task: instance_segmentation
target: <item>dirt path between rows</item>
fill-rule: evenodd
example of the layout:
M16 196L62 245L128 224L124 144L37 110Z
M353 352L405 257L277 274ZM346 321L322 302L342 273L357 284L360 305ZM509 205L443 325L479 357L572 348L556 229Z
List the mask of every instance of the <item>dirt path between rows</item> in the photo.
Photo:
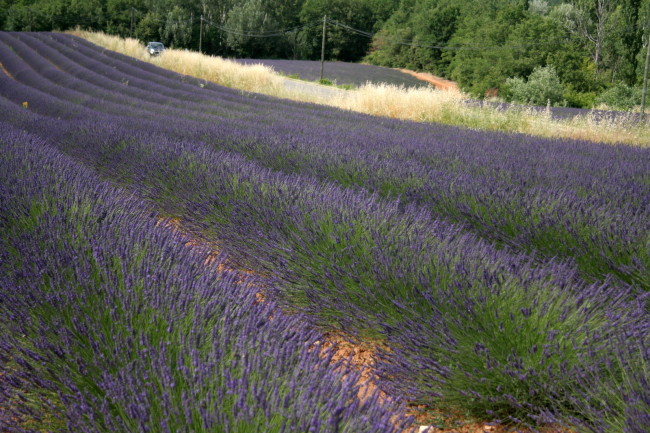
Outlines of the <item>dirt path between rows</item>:
M1 62L0 63L0 71L4 72L9 78L14 79L14 78L11 73L10 74Z
M315 348L325 353L329 350L334 350L333 361L349 360L351 366L360 373L357 396L361 402L366 401L376 390L379 394L379 398L384 400L392 397L383 392L377 385L378 379L375 367L377 363L375 344L371 342L355 342L340 333L329 332L324 334L322 341L317 342ZM406 414L415 417L415 432L422 433L509 433L513 432L530 433L529 429L520 429L510 426L493 426L487 421L470 420L465 417L427 407L412 405L406 403L407 409ZM212 265L219 257L219 247L214 243L196 236L184 227L181 219L159 219L157 226L179 232L190 239L184 243L187 248L199 248L210 251L203 261L204 265ZM261 277L259 273L249 269L240 269L223 262L218 265L218 270L233 270L241 274L240 283L244 283L247 276ZM266 302L263 283L257 295L258 302ZM432 419L436 419L436 424L446 427L440 428L430 424ZM555 429L541 429L542 432L557 432ZM412 426L407 432L413 432ZM564 429L563 433L570 433Z
M376 390L379 394L379 398L385 400L391 397L377 387L378 378L375 368L377 360L375 347L373 343L356 343L340 334L330 332L323 334L322 341L317 342L314 349L321 350L323 354L330 350L334 350L333 361L349 360L350 365L360 373L358 384L358 398L362 402L368 399ZM529 429L518 429L514 427L500 426L493 426L483 421L469 420L464 417L427 407L411 405L407 404L407 410L406 414L414 417L416 421L415 425L406 431L410 433L414 431L420 433L508 433L513 432L528 433ZM184 227L181 220L175 218L171 219L158 219L156 225L162 229L179 232L186 236L185 247L190 248L199 248L203 251L209 251L203 260L205 266L211 265L218 260L219 248L215 243L196 236ZM237 268L225 262L220 262L217 271L230 270L237 271L241 275L237 283L246 283L247 276L255 276L259 282L260 275L253 270ZM0 407L0 426L19 426L31 420L21 420L10 417L10 407ZM266 302L263 283L257 296L257 302ZM436 424L445 428L439 428L431 424L432 419L436 420ZM541 431L555 432L555 429Z
M430 73L412 71L412 70L396 68L399 71L410 75L416 78L429 83L435 86L439 90L453 91L458 92L459 88L456 82L445 79L441 77L436 76Z

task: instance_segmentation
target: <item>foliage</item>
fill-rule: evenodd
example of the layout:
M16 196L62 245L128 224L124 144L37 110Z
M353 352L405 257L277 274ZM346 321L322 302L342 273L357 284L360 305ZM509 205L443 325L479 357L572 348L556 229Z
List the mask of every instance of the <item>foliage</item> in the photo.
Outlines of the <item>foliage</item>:
M191 40L192 32L192 25L190 17L183 9L175 5L172 10L168 12L161 35L165 45L173 47L180 47L187 46Z
M413 2L402 2L399 9L394 13L373 39L372 49L365 60L371 63L393 67L403 67L415 70L427 70L440 75L447 75L447 63L443 58L443 50L431 47L445 45L455 32L460 14L460 9L456 2L415 1Z
M563 95L563 100L566 101L566 105L572 107L576 107L586 109L590 109L595 106L596 94L595 92L581 92L577 91L570 86L566 86L565 91Z
M504 96L510 100L529 105L558 105L562 102L565 91L554 67L550 65L543 67L536 67L525 82L522 78L508 78L505 83Z
M650 3L646 0L533 0L491 1L479 0L246 0L237 2L232 0L95 0L83 2L75 0L0 0L0 28L8 30L63 30L76 27L99 30L122 36L136 36L143 42L159 40L176 47L198 50L200 41L204 53L247 58L273 58L314 60L320 58L323 16L328 16L325 56L327 60L364 61L377 65L430 72L457 81L463 90L478 98L502 92L507 78L527 78L535 68L553 65L567 93L563 101L575 106L587 107L593 96L618 83L634 86L642 82L645 40L648 34L647 22L650 15Z
M162 25L162 17L154 12L148 12L143 19L139 21L135 30L135 36L146 43L153 41L160 41L163 28Z
M612 109L625 110L629 110L641 104L642 89L635 87L630 87L624 84L620 83L606 90L595 99L595 104L598 106L603 105Z
M279 29L298 28L298 16L300 1L295 1L281 3L265 0L247 0L233 5L226 17L225 26L230 30L225 37L225 42L232 52L239 57L292 57L297 49L297 30L285 33L277 33Z

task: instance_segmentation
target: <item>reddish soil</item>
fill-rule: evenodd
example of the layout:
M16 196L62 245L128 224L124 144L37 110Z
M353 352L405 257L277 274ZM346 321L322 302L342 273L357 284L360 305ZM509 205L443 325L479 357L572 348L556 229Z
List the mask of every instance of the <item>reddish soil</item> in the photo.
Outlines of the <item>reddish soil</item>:
M322 352L329 350L334 350L333 362L349 360L353 368L360 370L358 398L363 402L377 389L377 376L375 372L376 358L376 345L371 343L354 343L340 334L325 333L323 341L315 342ZM469 420L465 417L424 406L408 405L407 414L415 417L417 424L421 425L419 433L509 433L514 432L527 433L529 430L500 426L491 426L484 422ZM204 239L194 237L182 226L182 222L178 219L158 219L158 226L180 232L191 237L184 245L189 248L206 247L210 251L203 262L205 266L212 265L219 255L216 245ZM19 421L15 419L7 419L7 413L0 408L0 422ZM266 297L262 289L256 296L256 302L266 302ZM253 275L255 271L236 269L244 274L239 282L245 282L245 275ZM548 429L543 431L552 432L573 433L567 430ZM443 428L432 427L432 419L438 425L450 426ZM228 269L228 264L219 264L218 270ZM380 398L384 399L389 398L383 391L379 390Z
M376 376L374 372L375 360L376 359L374 347L370 345L358 344L353 343L342 335L333 333L326 333L322 342L317 342L322 352L332 349L334 352L332 360L334 362L349 360L350 364L360 372L358 397L363 403L377 388L376 383ZM380 398L386 399L387 395L380 390Z
M363 402L377 389L377 375L375 371L377 342L354 343L343 335L331 332L324 334L324 340L315 343L322 353L329 349L334 351L332 360L336 362L349 360L351 366L360 371L358 398ZM532 433L530 429L508 426L489 426L489 421L470 419L462 415L434 408L407 404L407 414L413 416L420 426L420 433ZM184 244L190 248L201 246L208 247L210 252L204 261L204 265L211 265L218 257L218 247L213 243L201 238L196 238L183 227L180 219L159 219L158 225L184 234L191 239ZM575 433L570 430L550 427L539 429L543 433ZM235 269L244 275L239 282L245 282L245 275L258 274L254 271L243 269ZM260 291L256 295L256 302L266 302L266 297L261 286ZM220 270L229 269L229 265L221 263L218 268ZM379 389L380 398L385 399L390 397ZM434 419L436 425L446 426L442 428L433 427Z
M8 76L13 79L13 77L5 68L2 64L1 62L0 65L0 70L6 74Z
M458 92L459 88L456 82L445 79L426 72L416 72L411 70L405 69L397 69L402 72L410 75L414 77L427 82L435 86L439 90L453 91Z
M454 413L420 405L407 405L406 414L415 417L416 425L420 425L420 433L532 433L529 429L506 426L490 426L488 421L471 420L464 416ZM354 343L342 335L328 332L324 337L324 342L319 342L322 352L332 347L335 352L332 361L349 360L352 367L360 371L358 398L363 402L377 389L377 376L374 369L376 364L376 350L374 345L365 343ZM543 429L541 433L573 433L568 430L560 430L552 428ZM388 398L387 394L381 390L378 390L381 399ZM436 427L431 424L446 426L443 428Z

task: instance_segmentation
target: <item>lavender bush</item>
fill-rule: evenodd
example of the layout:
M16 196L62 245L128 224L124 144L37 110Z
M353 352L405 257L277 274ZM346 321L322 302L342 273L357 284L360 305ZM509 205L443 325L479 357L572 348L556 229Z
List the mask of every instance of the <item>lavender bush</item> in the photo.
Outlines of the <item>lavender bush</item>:
M583 143L567 143L412 124L343 113L308 105L280 103L269 98L243 95L211 85L204 86L97 49L67 35L0 34L0 58L15 79L0 75L0 104L7 122L32 132L138 195L150 199L161 212L186 220L188 226L221 243L236 262L266 271L280 282L268 293L286 306L302 308L312 321L387 341L391 348L380 365L384 389L426 404L460 406L476 414L518 424L571 423L591 426L603 414L622 420L617 425L640 423L642 403L630 404L621 419L619 401L644 401L641 393L616 388L639 370L632 354L612 352L612 344L634 346L647 344L647 317L643 292L648 288L648 194L647 173L648 151ZM38 72L43 56L57 63L48 82ZM594 392L599 383L610 383L603 398ZM33 101L28 111L18 105L24 100ZM196 93L195 103L179 102ZM622 367L602 369L603 362ZM18 56L8 46L20 47Z
M195 84L182 83L176 73L155 74L94 50L66 35L54 36L71 47L55 43L50 36L40 35L39 39L54 45L69 57L68 63L58 59L58 67L64 70L56 82L63 82L83 64L87 68L84 77L92 76L94 85L101 84L94 108L118 114L124 111L124 105L106 103L112 99L127 104L135 117L160 119L157 130L183 138L197 139L254 159L273 169L303 173L325 180L335 180L346 186L361 187L388 197L399 197L402 202L419 204L450 220L467 225L483 237L529 252L535 251L545 256L573 258L586 279L599 280L610 274L643 290L648 288L648 251L643 240L649 231L647 167L650 162L650 152L643 149L618 148L590 143L567 143L523 136L494 134L384 120L380 122L365 116L342 114L335 111L287 103L279 111L268 97L256 97L255 104L224 89L200 88ZM184 88L165 104L160 102L159 93L170 92L177 87ZM36 41L22 37L44 55L52 51ZM176 108L193 93L201 103L184 103L184 109ZM205 102L207 95L222 102L218 105ZM43 88L42 78L35 77L31 81ZM88 84L82 80L71 87L78 89ZM67 100L88 97L82 93ZM158 103L143 102L154 98Z
M0 204L1 276L0 328L3 333L0 396L13 395L15 400L9 407L15 416L30 419L16 426L1 420L3 431L25 431L45 414L65 419L65 431L86 432L256 431L373 432L400 432L410 425L395 402L379 401L376 391L361 403L357 398L359 374L317 348L324 336L304 326L303 316L282 314L271 302L261 303L255 299L260 288L253 277L218 270L219 262L202 265L208 251L185 248L186 237L158 226L147 205L98 180L92 172L49 148L42 140L0 123Z
M428 83L407 74L394 69L372 65L341 62L324 62L324 78L328 79L338 85L352 85L356 87L361 86L367 83L378 84L384 83L407 87L427 87ZM311 81L319 81L321 65L319 61L270 59L234 59L239 63L248 65L261 64L271 67L277 72L290 76L297 76L301 79Z

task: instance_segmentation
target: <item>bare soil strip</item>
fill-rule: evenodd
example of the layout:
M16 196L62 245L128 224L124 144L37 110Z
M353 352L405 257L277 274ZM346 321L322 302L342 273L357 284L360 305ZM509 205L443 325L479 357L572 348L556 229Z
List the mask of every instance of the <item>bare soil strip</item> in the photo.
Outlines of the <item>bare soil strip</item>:
M314 349L320 350L324 357L329 351L333 351L332 362L343 361L361 373L357 384L359 387L357 396L361 402L366 401L375 391L379 391L379 398L384 401L390 397L377 386L378 378L375 368L377 361L376 346L374 342L353 342L340 333L328 332L323 335L323 340L316 343ZM506 426L492 426L489 422L470 419L464 416L428 407L407 404L407 415L412 415L420 426L419 433L532 433L529 429ZM190 238L184 243L187 248L201 248L209 251L203 263L207 266L215 262L219 254L218 245L203 238L198 238L192 233L185 229L180 219L159 219L157 226L179 232ZM237 282L246 283L246 276L259 275L254 270L235 268L223 263L219 265L218 270L232 270L241 273L243 277ZM568 430L551 428L539 430L544 433L572 433ZM266 302L263 283L256 296L258 302ZM442 427L438 428L432 424Z
M7 70L0 61L0 70L6 74L9 78L14 79L14 78Z
M330 332L324 334L323 341L316 342L315 349L319 350L324 354L333 351L332 362L346 361L355 369L360 372L358 398L362 402L368 399L375 391L379 391L379 398L385 400L390 397L377 387L377 375L375 369L377 357L374 343L354 343L340 334ZM428 407L407 404L407 415L413 416L420 425L419 433L510 433L514 432L529 433L531 430L505 426L493 426L483 421L469 420L463 416L445 412ZM180 219L159 218L156 225L161 228L181 233L190 239L183 244L188 248L199 248L209 251L203 261L204 266L212 265L217 259L219 255L219 250L216 244L205 239L197 237L184 228ZM237 271L241 276L237 283L247 283L246 276L255 275L256 271L231 267L227 264L222 263L218 265L217 271L228 270ZM0 424L21 425L21 420L9 418L6 408L0 407ZM540 430L546 432L573 433L569 430L549 428ZM260 286L260 291L256 296L258 302L265 302L264 288ZM434 423L445 428L437 428Z
M405 69L401 69L397 68L397 70L415 77L423 81L428 82L433 85L440 90L453 91L458 92L459 88L456 82L445 79L426 72L416 72L411 70Z

